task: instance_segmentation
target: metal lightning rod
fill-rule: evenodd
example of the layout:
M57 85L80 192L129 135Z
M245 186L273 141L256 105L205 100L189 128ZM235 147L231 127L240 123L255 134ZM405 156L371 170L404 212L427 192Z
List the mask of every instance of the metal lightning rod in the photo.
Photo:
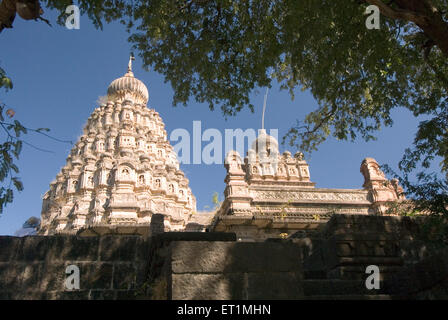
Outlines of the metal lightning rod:
M267 99L268 93L269 88L267 86L264 98L263 108L262 115L262 129L264 129L264 122L266 106Z

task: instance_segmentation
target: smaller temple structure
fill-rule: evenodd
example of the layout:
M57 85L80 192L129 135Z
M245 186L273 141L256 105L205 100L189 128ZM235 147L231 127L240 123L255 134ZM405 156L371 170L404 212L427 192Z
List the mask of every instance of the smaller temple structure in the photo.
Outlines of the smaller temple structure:
M227 173L225 180L226 186L224 193L225 199L221 205L211 225L211 230L218 231L235 232L241 241L260 240L268 238L288 237L300 230L311 230L328 221L333 214L373 215L378 214L384 214L389 203L404 199L403 190L396 180L387 180L378 163L373 158L366 158L361 165L361 171L365 180L363 189L339 189L315 188L315 183L311 182L309 167L302 152L296 152L293 157L289 151L279 154L278 143L275 138L266 134L265 130L261 129L259 136L253 143L244 160L236 151L230 151L226 157L225 166Z

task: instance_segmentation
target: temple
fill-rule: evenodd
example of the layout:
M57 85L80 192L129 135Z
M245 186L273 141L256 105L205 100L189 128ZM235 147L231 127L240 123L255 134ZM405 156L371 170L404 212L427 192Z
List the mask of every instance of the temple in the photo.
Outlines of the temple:
M293 156L288 150L280 154L278 150L278 143L273 137L266 134L265 130L261 128L259 137L253 142L252 147L243 161L240 155L235 151L229 152L226 158L225 166L227 171L225 194L225 199L213 220L211 227L214 231L235 232L240 241L263 240L269 238L287 238L297 233L311 231L326 223L335 214L366 215L381 215L386 213L391 203L404 200L403 190L396 179L388 180L375 160L367 157L361 164L361 171L365 180L362 189L339 189L315 188L315 183L311 182L309 166L304 159L303 153L297 152Z
M176 155L168 140L163 121L156 111L147 107L149 95L147 87L132 74L132 56L124 76L113 81L109 86L107 92L107 103L95 109L89 118L81 136L72 149L63 168L50 185L50 190L43 196L41 234L47 235L58 233L75 233L84 228L118 225L149 225L153 213L164 214L164 228L172 231L185 229L188 220L196 208L196 200L188 186L189 182L179 167Z
M252 144L244 159L235 151L228 152L225 159L226 177L225 198L216 211L200 214L196 213L196 200L189 186L189 182L179 167L177 156L168 140L163 121L156 111L147 107L149 96L148 89L141 81L134 77L131 57L126 74L109 85L107 92L107 102L94 110L89 118L81 136L72 149L64 166L50 185L50 190L43 196L41 234L103 234L116 229L139 233L151 232L150 224L161 217L160 226L162 231L215 231L234 232L240 241L255 241L270 238L283 238L318 228L335 214L366 215L380 215L385 213L391 203L404 200L403 190L396 180L388 180L374 159L366 158L361 165L361 172L365 179L362 189L338 189L316 188L310 177L310 170L302 152L291 153L287 151L280 154L277 140L265 132L263 124L256 140Z

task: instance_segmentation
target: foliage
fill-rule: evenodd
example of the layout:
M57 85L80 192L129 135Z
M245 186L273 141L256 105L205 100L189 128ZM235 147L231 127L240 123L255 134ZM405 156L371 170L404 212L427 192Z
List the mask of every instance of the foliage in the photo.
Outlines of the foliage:
M434 243L448 245L448 184L446 179L443 179L435 173L427 173L421 172L416 175L417 182L412 182L408 173L401 176L396 173L387 165L382 166L385 172L397 178L402 186L406 189L406 195L408 199L413 199L402 203L397 203L391 206L388 213L392 213L409 216L422 216L423 236L428 240Z
M212 196L212 199L213 209L211 210L215 211L219 209L221 205L221 203L223 202L219 201L219 194L218 192L214 192ZM206 205L205 207L204 205L204 209L210 209L210 206Z
M212 197L212 203L213 203L215 207L219 207L220 205L219 196L218 192L214 192L213 196Z
M15 175L20 171L14 161L19 159L19 155L22 149L23 142L19 138L21 133L26 134L26 129L16 120L14 120L13 124L6 124L4 121L4 113L5 109L5 105L0 102L0 125L6 134L7 138L4 142L0 144L0 184L1 182L0 191L0 215L7 203L12 203L14 195L13 185L17 191L23 191L23 185L18 176ZM11 89L13 86L11 80L6 75L5 71L0 68L0 88ZM9 112L10 116L13 113Z
M190 98L207 103L212 110L219 105L225 116L235 115L244 108L255 110L248 97L258 87L269 87L277 80L283 89L288 90L293 98L297 89L310 91L320 106L291 128L283 141L306 151L312 151L329 136L344 140L354 140L360 137L368 141L374 139L377 131L394 123L390 112L395 108L404 108L411 111L416 117L422 116L426 119L420 123L413 147L407 149L399 168L407 174L421 163L425 169L437 157L443 158L442 169L448 170L447 132L448 44L447 0L396 0L387 2L375 0L316 1L312 0L297 1L291 0L156 0L150 1L100 0L78 0L77 4L99 29L105 22L118 21L125 24L131 34L130 39L142 58L145 66L163 74L174 90L173 104L187 104ZM369 3L381 6L381 29L367 30L365 10ZM65 24L65 7L73 2L69 0L42 0L41 5L60 11L59 24ZM422 193L433 190L423 188Z
M322 0L318 1L220 0L91 1L79 0L80 11L88 15L97 27L102 28L104 22L118 20L125 24L131 33L130 40L139 52L146 67L152 66L170 82L174 90L173 104L186 104L191 97L208 104L211 109L220 106L225 116L235 115L245 107L255 110L248 97L257 87L271 86L273 81L278 81L283 89L288 89L293 99L296 89L309 90L319 104L318 109L310 113L291 127L284 141L305 151L312 151L330 135L342 140L354 140L359 137L368 140L375 139L375 132L386 126L392 126L391 110L400 107L408 109L416 116L426 115L431 119L421 123L416 139L416 150L409 149L406 154L410 166L414 168L424 155L436 154L448 159L445 126L436 126L444 121L447 113L448 63L443 51L448 41L428 37L435 25L448 30L446 15L448 8L447 0L395 1L381 5L383 13L380 30L370 30L365 27L367 5L379 1L338 1ZM65 8L71 1L44 0L44 5L61 11L60 24L64 21ZM425 16L429 26L417 25L413 16ZM436 142L431 151L426 141Z

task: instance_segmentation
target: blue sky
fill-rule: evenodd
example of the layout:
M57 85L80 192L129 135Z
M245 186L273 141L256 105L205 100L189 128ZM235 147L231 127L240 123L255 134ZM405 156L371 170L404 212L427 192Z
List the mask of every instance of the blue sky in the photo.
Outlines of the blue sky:
M0 93L0 99L16 111L15 118L28 128L46 127L51 129L50 134L58 138L75 142L80 135L87 119L96 106L97 97L105 95L109 83L125 73L131 46L127 41L128 35L121 24L107 24L103 31L94 29L86 17L81 17L81 29L69 30L54 23L52 28L41 22L25 21L17 17L13 29L3 31L0 35L0 65L13 78L14 90ZM388 163L395 168L403 153L404 149L412 144L418 122L407 110L398 109L393 112L394 126L380 131L377 141L367 143L359 139L355 143L338 141L332 138L321 145L318 151L306 157L310 166L311 180L317 183L316 187L331 188L362 188L363 178L359 171L361 161L366 157L373 157L381 164ZM20 173L25 189L16 195L13 203L8 205L0 217L0 234L13 234L29 216L40 216L42 196L63 165L71 148L70 144L59 143L32 133L25 140L52 153L42 152L24 145L19 163ZM251 96L252 103L258 107L255 112L243 111L237 116L225 120L220 111L210 111L206 105L190 101L187 107L172 107L173 92L169 83L164 83L163 76L152 71L146 72L141 68L141 60L137 57L133 69L135 76L144 82L149 90L149 107L156 109L164 120L168 134L176 128L185 128L192 133L193 121L198 120L202 121L202 129L215 128L224 133L224 129L235 129L260 128L262 107L265 89L261 88ZM278 128L280 138L299 119L303 119L306 114L317 107L317 103L309 93L297 92L294 102L287 91L280 91L276 84L269 92L265 124L267 128ZM181 166L190 181L190 186L197 199L197 210L203 210L204 206L211 205L213 192L219 192L221 201L223 197L225 170L223 165L190 165ZM45 15L53 23L56 17L54 13L47 11ZM295 150L281 146L281 152L287 149L294 154Z

